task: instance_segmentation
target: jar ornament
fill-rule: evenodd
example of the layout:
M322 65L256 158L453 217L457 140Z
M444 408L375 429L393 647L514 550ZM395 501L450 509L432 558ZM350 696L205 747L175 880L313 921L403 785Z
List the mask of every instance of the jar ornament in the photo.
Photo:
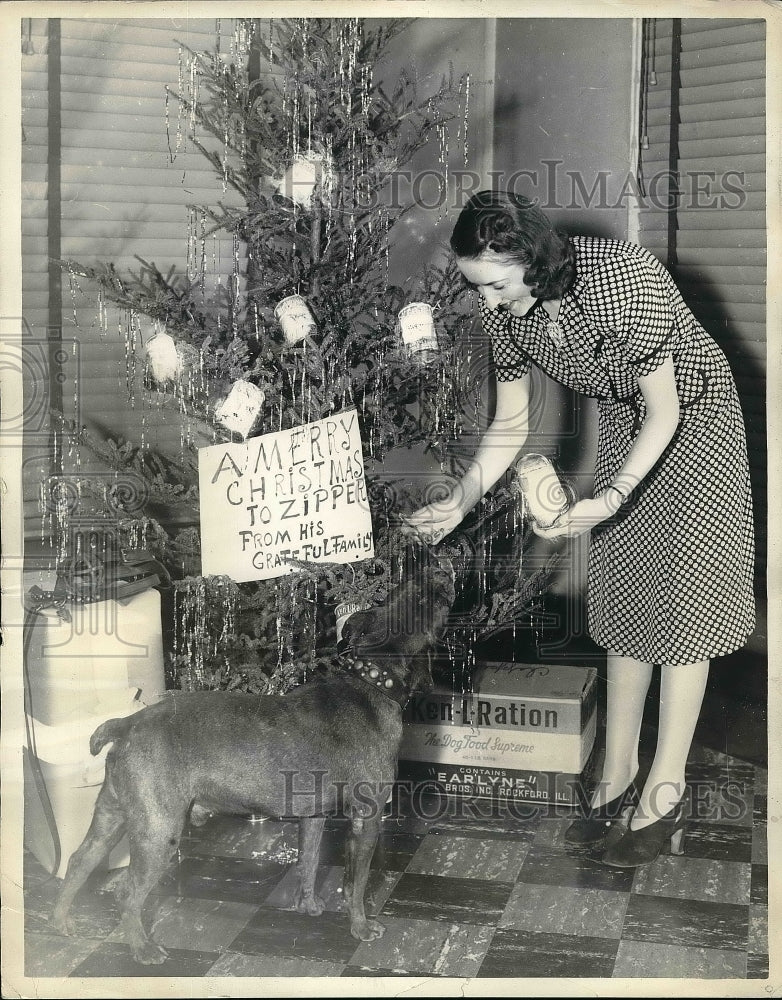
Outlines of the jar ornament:
M215 414L218 421L229 430L238 434L245 440L255 425L265 400L265 393L258 386L240 378L233 385L226 398L221 401L216 408Z
M561 481L553 464L548 458L540 454L530 453L519 459L515 466L514 473L525 502L529 514L541 528L549 528L568 510L571 500L565 487Z
M167 333L158 329L154 336L146 345L145 352L147 368L155 381L161 383L176 379L182 372L183 362L174 339Z
M324 188L324 182L330 175L330 164L323 154L313 149L306 152L297 154L286 170L276 188L277 193L287 198L300 207L307 209L311 208L316 190L319 186Z
M300 342L317 329L315 321L304 298L295 294L282 299L277 305L274 311L275 317L280 325L287 345L292 346Z
M433 308L426 302L414 302L407 305L400 310L398 317L402 338L409 353L423 361L429 360L438 354L439 348L433 314Z

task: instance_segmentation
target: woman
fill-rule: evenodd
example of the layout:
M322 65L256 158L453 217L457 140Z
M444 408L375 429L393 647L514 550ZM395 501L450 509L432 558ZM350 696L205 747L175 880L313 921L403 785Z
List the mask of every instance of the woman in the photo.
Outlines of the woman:
M589 630L593 639L607 651L607 717L605 763L589 812L569 827L567 841L602 848L605 863L629 868L654 860L667 840L680 852L684 823L685 768L706 685L710 658L741 648L754 628L752 513L744 425L734 383L724 355L692 316L666 269L647 250L627 242L589 237L564 237L529 200L499 190L474 194L458 218L450 243L460 271L477 292L484 329L490 334L497 378L496 412L471 465L446 501L426 506L409 517L410 526L436 542L449 533L510 466L526 439L530 365L535 364L559 383L598 400L599 432L593 498L577 501L552 527L535 531L549 540L591 531L588 579ZM661 666L659 729L655 758L641 792L636 787L639 738L646 695L655 663Z

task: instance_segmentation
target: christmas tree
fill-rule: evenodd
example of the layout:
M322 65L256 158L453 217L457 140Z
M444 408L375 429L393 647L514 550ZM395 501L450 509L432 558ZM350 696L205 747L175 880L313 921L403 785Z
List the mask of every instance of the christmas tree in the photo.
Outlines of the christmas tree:
M188 273L164 272L145 260L134 274L120 274L110 262L96 268L65 261L72 280L91 279L100 299L156 322L157 334L145 344L138 375L161 420L173 415L183 426L179 454L159 455L143 444L92 437L71 426L72 443L91 448L111 469L142 474L147 486L143 510L112 499L124 545L149 551L165 564L173 580L170 681L174 686L284 691L334 653L336 608L346 602L367 604L384 600L400 566L395 558L400 514L430 498L392 488L382 474L383 459L393 450L422 444L447 468L449 443L459 437L465 420L460 400L468 370L472 309L451 262L431 265L402 289L388 281L392 232L407 210L389 196L390 179L427 142L442 142L449 124L465 130L469 80L444 79L436 96L420 100L415 80L403 73L393 86L377 79L383 54L406 22L311 18L267 21L237 19L229 51L187 52L181 88L165 98L177 111L176 135L168 136L173 157L185 136L207 158L237 202L192 207ZM351 564L299 562L291 574L243 583L202 573L198 481L198 448L301 427L354 408L358 415L374 541L374 556ZM482 569L482 597L470 615L476 627L490 627L512 619L536 592L538 582L521 576L521 532L506 561L495 561L491 588ZM487 522L499 511L510 538L519 515L512 491L501 489L472 522L473 529L442 545L443 554L464 568L486 558L474 548ZM204 292L205 240L216 229L233 235L233 279L216 294ZM436 340L409 346L401 335L399 313L410 303L436 304Z

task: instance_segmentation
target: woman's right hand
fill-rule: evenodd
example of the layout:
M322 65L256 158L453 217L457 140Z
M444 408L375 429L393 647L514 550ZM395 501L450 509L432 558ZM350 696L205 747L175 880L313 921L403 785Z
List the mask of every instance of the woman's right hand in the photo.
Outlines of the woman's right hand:
M471 465L461 478L449 477L439 481L435 488L444 495L402 518L404 529L430 544L437 544L455 529L478 502L496 483L512 464L527 438L527 421L530 375L526 374L518 379L497 382L495 413L490 426L483 435Z
M451 492L441 499L424 506L410 514L403 517L403 528L421 539L428 544L438 544L459 525L466 515L459 497L459 487L455 491Z

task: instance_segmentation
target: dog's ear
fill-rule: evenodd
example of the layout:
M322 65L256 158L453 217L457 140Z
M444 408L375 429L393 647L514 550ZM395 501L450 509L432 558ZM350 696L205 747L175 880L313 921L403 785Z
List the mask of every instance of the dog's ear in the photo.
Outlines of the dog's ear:
M340 645L355 654L362 650L380 645L388 636L387 617L387 609L383 607L375 607L354 612L344 623Z
M434 683L431 667L430 656L423 654L414 656L411 660L410 683L410 689L412 693L417 690L428 691L433 687Z

